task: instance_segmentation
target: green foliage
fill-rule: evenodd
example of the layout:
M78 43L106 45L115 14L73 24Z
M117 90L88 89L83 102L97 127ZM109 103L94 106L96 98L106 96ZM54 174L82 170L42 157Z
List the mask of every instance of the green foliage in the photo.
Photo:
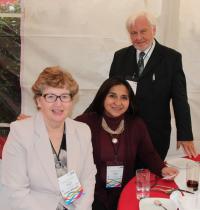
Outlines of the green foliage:
M0 123L8 123L16 119L16 116L20 113L21 101L20 77L20 51L21 47L20 32L20 18L12 17L1 17L0 20L0 108Z
M20 0L16 0L14 1L9 1L12 3L0 3L0 13L20 13L21 11L20 4Z

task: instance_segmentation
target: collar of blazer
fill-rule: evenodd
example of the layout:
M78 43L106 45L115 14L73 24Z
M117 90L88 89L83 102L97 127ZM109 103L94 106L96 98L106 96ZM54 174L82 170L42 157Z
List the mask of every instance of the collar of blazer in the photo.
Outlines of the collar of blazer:
M43 117L41 112L39 112L35 115L34 120L34 127L35 133L36 135L34 140L36 139L35 143L35 147L37 155L38 155L39 161L44 169L50 181L53 185L53 186L58 188L57 175L56 173L54 160L51 145L50 145L48 133L45 125ZM72 169L76 171L76 168L78 164L78 158L74 157L80 154L79 148L81 147L78 144L76 132L76 127L77 127L72 119L67 118L65 121L66 127L66 133L67 155L67 165L68 171L72 170Z

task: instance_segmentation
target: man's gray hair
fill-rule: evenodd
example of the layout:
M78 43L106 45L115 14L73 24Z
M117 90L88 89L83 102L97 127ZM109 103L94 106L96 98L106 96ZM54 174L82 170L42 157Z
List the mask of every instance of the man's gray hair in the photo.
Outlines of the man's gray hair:
M127 20L126 25L127 31L130 32L131 24L132 26L135 22L137 18L142 17L146 17L148 21L152 26L156 27L156 20L155 16L150 13L150 12L145 11L141 11L137 13L130 16L129 17Z

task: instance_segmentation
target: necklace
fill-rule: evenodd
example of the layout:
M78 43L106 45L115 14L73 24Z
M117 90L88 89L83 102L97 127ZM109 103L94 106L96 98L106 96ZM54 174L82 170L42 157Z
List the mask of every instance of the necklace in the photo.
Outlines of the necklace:
M124 130L124 120L121 120L120 124L119 125L116 130L113 130L109 127L104 118L102 118L102 128L110 134L112 138L112 142L113 144L117 144L119 140L117 139L119 138L113 137L113 135L117 135L121 134Z
M117 144L119 140L117 140L119 139L115 137L111 134L110 134L112 138L112 142L113 144Z

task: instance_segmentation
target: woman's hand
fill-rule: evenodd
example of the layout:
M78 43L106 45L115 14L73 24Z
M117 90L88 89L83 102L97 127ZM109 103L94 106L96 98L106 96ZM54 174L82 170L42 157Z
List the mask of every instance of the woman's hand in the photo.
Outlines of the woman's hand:
M170 180L173 180L179 172L178 169L171 167L165 167L161 170L163 178Z

